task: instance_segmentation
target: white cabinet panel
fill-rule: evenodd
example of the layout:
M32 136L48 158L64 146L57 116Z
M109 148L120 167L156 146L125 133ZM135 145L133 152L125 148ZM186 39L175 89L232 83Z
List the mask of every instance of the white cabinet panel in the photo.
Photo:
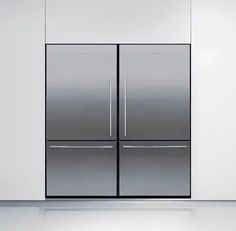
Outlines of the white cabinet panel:
M47 43L134 43L188 43L190 40L190 0L103 0L47 0L46 10L47 20Z
M45 37L44 28L44 0L0 0L0 26L1 30L0 43L0 61L1 65L0 72L0 103L1 107L0 122L0 200L33 200L44 199L44 175L45 169L44 158L45 148L44 143L45 125L44 121L45 113L45 103L44 48Z
M236 1L232 0L193 0L192 3L192 199L236 200L236 143L235 139L236 135L236 74L235 61L236 45L235 41L236 37Z

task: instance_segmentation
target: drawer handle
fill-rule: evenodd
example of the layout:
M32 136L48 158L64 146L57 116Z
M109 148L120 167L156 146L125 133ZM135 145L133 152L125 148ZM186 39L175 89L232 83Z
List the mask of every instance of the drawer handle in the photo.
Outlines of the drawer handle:
M98 146L62 146L50 145L49 148L54 149L112 149L113 147L112 145Z
M159 149L163 149L167 148L165 149L178 148L186 148L189 146L183 145L169 145L165 146L167 145L163 146L161 145L155 146L157 145L149 146L137 146L127 145L123 145L123 148L131 148L129 149L134 148L154 148Z

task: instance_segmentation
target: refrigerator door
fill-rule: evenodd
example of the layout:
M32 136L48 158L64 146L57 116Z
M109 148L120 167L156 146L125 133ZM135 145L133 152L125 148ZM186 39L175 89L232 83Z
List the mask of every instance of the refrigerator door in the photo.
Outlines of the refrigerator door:
M190 45L121 45L120 48L120 139L127 140L190 140Z
M48 142L47 149L47 196L112 196L116 195L116 161L117 157L116 150L116 142L68 142Z
M117 68L116 51L117 49L115 45L47 45L47 135L47 140L112 140L116 139L116 96L117 80L116 76Z
M175 196L190 197L190 142L168 142L164 141L156 142L146 141L140 142L124 141L120 143L120 196L127 196Z

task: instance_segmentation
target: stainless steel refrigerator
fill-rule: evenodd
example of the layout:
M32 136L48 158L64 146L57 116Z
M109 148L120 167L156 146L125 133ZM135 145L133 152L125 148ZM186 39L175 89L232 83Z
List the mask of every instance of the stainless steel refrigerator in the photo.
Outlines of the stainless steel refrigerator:
M46 49L46 96L47 100L46 111L46 140L47 144L46 157L46 197L87 197L91 196L100 197L190 197L190 45L172 44L159 45L129 44L107 44L73 45L47 44Z

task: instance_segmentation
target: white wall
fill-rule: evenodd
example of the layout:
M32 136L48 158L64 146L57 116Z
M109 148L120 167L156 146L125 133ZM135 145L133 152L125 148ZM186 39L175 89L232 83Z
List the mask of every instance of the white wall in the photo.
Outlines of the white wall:
M236 0L192 0L192 199L225 200L236 200L236 98L236 61L235 57L236 49Z
M190 43L190 0L102 0L47 0L46 12L47 14L47 43Z
M44 0L0 0L0 82L0 175L0 200L33 200L44 199L44 136L45 131L44 112L44 103L45 99L44 94L45 85L44 74L44 21Z

